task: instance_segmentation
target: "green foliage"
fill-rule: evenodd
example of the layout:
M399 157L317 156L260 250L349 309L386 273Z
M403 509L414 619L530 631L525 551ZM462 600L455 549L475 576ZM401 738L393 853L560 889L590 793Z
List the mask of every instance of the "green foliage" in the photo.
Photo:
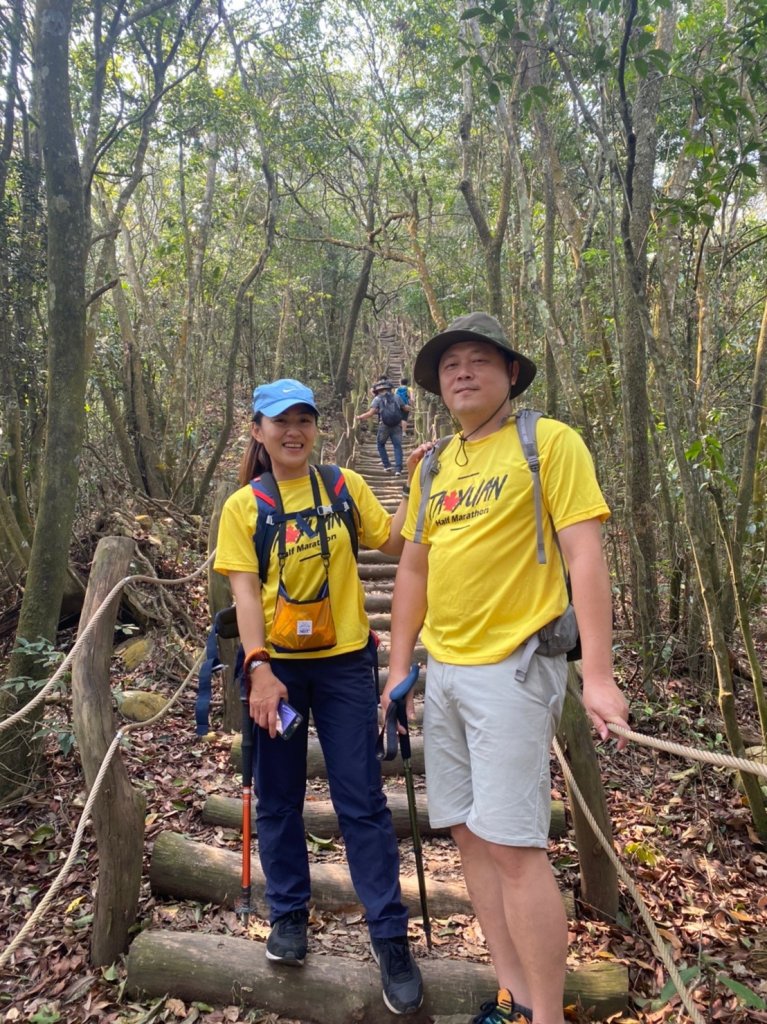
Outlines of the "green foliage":
M33 693L41 689L49 681L46 677L64 658L63 653L56 650L51 642L41 637L36 641L30 641L18 636L12 654L20 654L40 670L40 675L35 677L25 676L9 677L0 685L0 689L19 694L26 692ZM67 680L63 675L55 685L55 689L62 689L66 684Z

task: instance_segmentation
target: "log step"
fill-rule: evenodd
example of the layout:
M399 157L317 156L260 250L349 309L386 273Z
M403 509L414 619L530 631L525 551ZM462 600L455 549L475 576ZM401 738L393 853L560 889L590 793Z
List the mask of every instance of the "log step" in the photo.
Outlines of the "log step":
M174 832L160 833L154 844L149 874L150 885L155 894L212 903L233 908L240 894L241 882L241 853L193 841ZM330 864L316 863L311 865L312 903L320 909L337 911L352 907L362 909L352 884L346 864ZM471 905L463 883L438 882L426 879L430 915L436 918L447 918L453 913L472 914ZM264 877L257 857L251 857L251 871L254 911L261 917L268 917L268 909L263 899ZM417 880L415 876L401 876L402 898L414 918L421 914Z
M127 991L132 998L155 998L169 994L188 1003L197 1001L225 1006L234 1002L302 1022L320 1021L324 1024L391 1024L392 1016L382 1001L380 976L373 959L363 962L327 955L310 955L302 969L273 966L264 958L262 945L244 938L188 932L145 930L133 941L127 960ZM494 970L488 965L426 956L418 958L424 981L424 1003L418 1013L407 1018L415 1024L423 1024L442 1015L462 1015L466 1021L495 990ZM605 962L581 967L567 974L564 1003L579 1005L599 1020L625 1012L628 1000L628 971L624 964Z
M340 835L336 813L330 800L308 800L305 804L303 816L306 831L320 838L332 838ZM234 829L240 829L242 817L242 803L240 798L212 795L206 799L201 816L205 823ZM391 812L395 831L398 838L410 837L411 832L410 817L405 793L387 791L386 796L388 806ZM417 793L416 798L418 828L421 836L444 836L450 832L445 828L432 828L429 821L425 797ZM552 800L549 836L553 838L561 837L567 830L563 801Z
M176 833L166 832L159 835L153 847L149 878L153 893L178 899L188 899L233 908L240 895L241 885L241 853L193 841ZM362 908L352 884L347 865L315 863L311 865L312 903L318 908L335 912L350 908ZM455 913L471 915L473 911L463 882L436 881L427 877L426 882L429 912L434 919L444 919ZM258 858L251 856L251 873L254 913L268 918L268 910L263 898L265 881ZM417 878L413 875L400 877L403 901L414 919L420 919L421 910ZM563 900L568 918L574 917L575 909L572 893L563 893Z
M322 839L332 839L340 834L336 813L330 800L306 800L303 811L303 818L307 833ZM210 825L221 825L225 828L239 828L243 819L243 801L235 797L222 797L213 795L207 799L203 808L203 821ZM411 834L411 826L407 795L388 791L386 796L397 839L407 839ZM432 828L426 808L426 800L421 794L417 794L418 829L421 836L449 836L450 828ZM551 824L548 831L551 839L557 839L564 835L567 828L564 813L564 805L561 800L551 800Z

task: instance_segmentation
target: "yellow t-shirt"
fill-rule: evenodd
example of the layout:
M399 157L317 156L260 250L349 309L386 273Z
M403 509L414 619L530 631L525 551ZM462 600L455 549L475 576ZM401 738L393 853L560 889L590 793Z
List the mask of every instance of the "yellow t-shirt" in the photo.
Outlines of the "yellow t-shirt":
M266 643L273 657L325 658L361 649L368 641L369 625L364 608L364 596L346 525L337 513L326 519L329 550L329 591L337 641L335 646L327 650L291 654L277 653ZM225 575L237 571L259 573L254 543L258 505L249 483L231 495L224 505L220 522L214 570ZM286 558L283 579L288 593L293 600L313 600L325 579L315 515L307 520L314 536L307 535L290 519L286 525ZM360 519L359 543L370 548L377 548L389 538L392 516L383 509L364 480L353 471L344 468L343 472L350 495L356 504ZM309 475L299 479L279 482L279 490L285 511L298 511L315 507ZM279 580L276 533L266 581L261 592L267 635L273 618ZM318 480L322 502L329 502L322 481Z
M547 563L537 562L535 505L531 472L524 457L514 418L488 437L465 443L463 457L457 434L439 456L439 471L433 480L421 543L429 545L427 609L421 640L435 658L453 664L492 664L505 658L537 630L561 614L568 602L560 556L553 537L552 520L557 530L594 517L604 521L610 514L597 482L591 456L578 434L563 423L542 417L537 423L536 437L539 453L542 494L542 515ZM403 536L413 541L420 500L420 474L415 474Z

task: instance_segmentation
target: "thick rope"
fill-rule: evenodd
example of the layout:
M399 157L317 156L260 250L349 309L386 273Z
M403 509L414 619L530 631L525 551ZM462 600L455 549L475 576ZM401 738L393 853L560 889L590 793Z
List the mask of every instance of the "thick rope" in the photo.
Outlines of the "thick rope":
M726 767L759 775L767 780L767 765L759 762L726 754L690 747L674 742L648 736L609 722L607 727L617 735L621 736L648 747L717 766Z
M164 716L177 701L182 692L197 672L205 656L204 650L199 655L185 678L175 692L159 712L146 721L129 723L116 733L104 757L80 817L71 849L62 867L43 898L13 939L0 955L0 969L4 966L26 936L31 931L42 916L62 886L82 845L83 837L96 799L115 753L126 734L139 727L148 727Z
M676 988L682 1002L695 1024L708 1024L693 1004L692 999L673 960L672 954L656 926L644 901L635 884L618 859L610 843L604 835L589 809L573 776L558 740L554 739L554 748L570 790L574 795L596 838L615 868L618 876L632 895L657 951ZM625 735L631 731L610 725L611 729Z
M42 702L70 664L76 653L94 629L96 624L105 613L112 601L128 583L142 582L165 586L178 586L192 581L204 572L216 554L213 550L203 564L190 575L177 579L161 579L146 575L136 575L128 576L117 582L104 599L83 630L78 636L75 643L54 673L38 693L20 709L0 723L0 732L2 732L19 720L27 716Z

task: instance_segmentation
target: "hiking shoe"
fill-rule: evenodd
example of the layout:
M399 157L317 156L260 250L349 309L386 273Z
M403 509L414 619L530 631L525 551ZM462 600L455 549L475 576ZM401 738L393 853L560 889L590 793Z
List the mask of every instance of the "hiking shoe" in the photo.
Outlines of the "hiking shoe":
M421 1005L423 1000L423 987L420 971L411 953L407 936L379 939L371 939L371 951L376 962L380 967L384 1002L391 1012L402 1015L415 1012Z
M516 1003L508 989L499 989L495 1000L484 1002L480 1007L480 1012L473 1019L471 1024L520 1024L532 1024L532 1011L528 1008Z
M308 912L304 910L295 910L281 916L275 920L266 945L266 959L298 966L302 965L307 953L307 934Z

